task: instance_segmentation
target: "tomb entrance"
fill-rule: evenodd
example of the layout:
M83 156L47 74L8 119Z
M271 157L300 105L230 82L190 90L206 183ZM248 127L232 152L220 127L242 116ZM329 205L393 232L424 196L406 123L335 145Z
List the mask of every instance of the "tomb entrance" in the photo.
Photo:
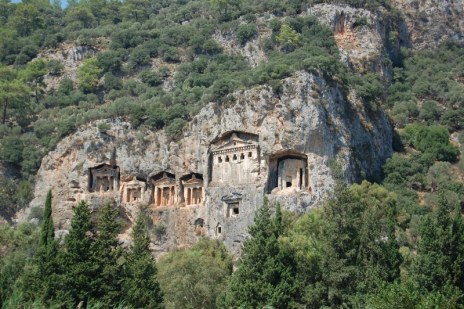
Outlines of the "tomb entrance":
M154 202L155 206L174 206L177 202L177 187L174 175L170 173L166 172L162 172L152 177L153 190L153 194L152 198Z
M204 200L203 177L201 174L192 173L181 177L181 182L183 194L181 194L186 205L196 205L201 204Z
M89 192L93 192L102 193L118 191L119 187L119 180L120 174L119 167L106 164L103 164L89 169L89 177L88 186Z
M226 203L227 207L226 210L226 215L225 213L226 218L234 217L238 217L240 213L240 206L242 199L242 194L237 193L233 193L222 197L221 200Z
M129 181L122 182L122 198L121 200L126 203L133 203L142 202L143 200L143 196L145 192L145 180L136 178L135 179L131 177Z
M294 190L306 190L309 188L308 181L308 160L306 155L291 151L287 151L270 157L269 164L268 193L277 189L278 191L291 189Z

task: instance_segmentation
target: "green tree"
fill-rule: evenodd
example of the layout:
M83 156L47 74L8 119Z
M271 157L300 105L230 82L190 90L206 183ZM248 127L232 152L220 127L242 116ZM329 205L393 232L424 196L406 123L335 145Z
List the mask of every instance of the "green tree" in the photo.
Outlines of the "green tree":
M71 228L69 233L65 239L64 246L64 251L61 258L61 262L65 271L63 278L63 289L58 297L61 301L73 306L77 305L81 301L87 302L92 294L92 282L97 274L93 250L94 246L93 233L93 227L91 220L90 211L85 201L81 201L74 210L74 214L71 223Z
M94 258L97 276L92 281L92 293L94 298L106 306L110 306L118 304L123 298L121 294L122 266L120 262L122 255L121 247L119 246L118 233L121 227L118 220L119 212L117 208L106 202L101 209L97 226L98 231L93 244L93 248Z
M21 278L25 273L26 264L30 261L30 255L36 251L40 236L38 229L27 223L23 223L16 227L13 227L8 224L4 224L0 225L0 244L2 251L0 261L0 306L3 308L16 308L20 305L25 307L25 302L21 295ZM18 301L18 306L7 306L14 297Z
M132 232L133 244L127 256L127 260L125 268L123 286L123 290L125 297L125 302L134 308L163 308L163 296L158 282L156 277L157 273L156 265L149 249L150 240L145 225L145 220L143 215L139 215Z
M17 110L24 110L28 105L29 98L28 96L29 92L29 88L22 81L18 79L15 71L9 68L4 67L0 67L0 101L2 105L3 109L2 123L6 124L8 109L13 108Z
M43 84L44 77L47 73L47 68L46 63L42 59L38 59L31 62L27 65L25 69L20 72L20 76L21 80L28 84L30 88L34 91L35 100L37 104L39 101L39 95L43 92L44 82Z
M55 241L54 227L52 215L52 193L50 189L47 194L44 211L42 228L41 230L39 246L46 248L51 248Z
M46 199L42 225L40 235L38 249L30 264L25 268L24 276L21 281L22 294L27 301L39 301L50 306L50 301L55 297L59 284L60 265L57 258L59 249L57 241L55 240L54 227L52 215L52 193L49 189Z
M44 23L43 17L35 6L27 3L19 3L14 13L11 17L9 21L14 29L18 32L19 35L23 36L27 36L35 30L43 27Z
M292 30L291 26L285 23L281 25L280 31L278 35L276 37L277 42L279 42L282 46L282 50L286 52L290 52L300 45L301 39L301 35L293 29Z
M420 286L428 291L438 291L442 289L447 285L453 285L458 287L464 292L464 225L458 204L452 212L452 205L449 205L446 197L442 191L439 196L439 202L437 211L426 216L423 220L420 227L419 234L420 239L417 248L417 256L412 266L411 272L411 276Z
M201 239L193 248L170 253L162 257L159 262L159 273L158 277L164 295L165 303L167 308L217 308L216 303L216 297L227 287L227 279L232 270L232 260L224 245L217 240Z
M364 294L374 291L385 282L393 282L399 275L399 267L401 260L394 234L395 227L394 216L396 197L381 186L364 181L361 185L353 185L350 189L343 186L337 188L335 198L329 201L324 208L323 217L327 222L321 235L321 281L314 285L315 294L322 298L319 305L342 306L350 303L352 297L358 293ZM317 299L312 301L317 303Z
M98 65L98 62L96 58L90 58L85 60L82 64L78 69L78 76L79 86L84 93L88 93L95 92L98 86L99 80L103 71Z
M258 210L253 224L249 229L250 239L245 242L238 267L230 279L229 284L224 296L223 302L225 307L230 307L261 308L265 306L270 306L276 308L288 308L293 302L297 292L296 279L296 265L293 253L280 246L278 239L283 230L280 206L277 206L276 214L273 218L267 201L265 201L262 207Z

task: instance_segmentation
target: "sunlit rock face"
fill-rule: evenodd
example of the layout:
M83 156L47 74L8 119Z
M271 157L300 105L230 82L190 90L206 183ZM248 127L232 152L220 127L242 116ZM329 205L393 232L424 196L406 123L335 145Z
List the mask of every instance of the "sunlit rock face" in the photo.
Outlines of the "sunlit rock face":
M247 237L247 228L252 222L256 211L266 197L273 203L279 202L285 209L302 212L318 206L330 196L335 181L330 168L334 162L338 163L347 182L355 181L362 175L369 176L380 172L382 163L391 154L392 130L382 110L368 113L353 94L347 94L333 81L328 81L318 74L299 72L282 81L282 89L278 94L266 85L232 94L233 101L221 105L212 103L204 107L192 120L185 129L182 137L175 141L170 141L163 130L155 131L134 127L122 120L104 120L82 127L74 134L65 138L44 158L37 176L35 195L30 207L43 207L48 189L53 191L53 215L57 230L66 231L70 226L73 208L81 200L86 200L94 212L107 201L119 208L124 230L120 237L122 241L130 241L131 226L141 210L149 216L151 225L152 248L158 253L194 244L201 235L221 239L235 254L239 254L242 243ZM111 129L100 132L97 126L104 121ZM28 216L27 211L19 215L18 220Z

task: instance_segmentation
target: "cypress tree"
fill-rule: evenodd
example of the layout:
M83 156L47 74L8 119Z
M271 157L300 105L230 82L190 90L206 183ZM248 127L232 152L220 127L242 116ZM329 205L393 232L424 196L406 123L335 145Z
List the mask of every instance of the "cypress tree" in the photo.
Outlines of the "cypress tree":
M26 267L22 281L22 285L23 294L26 300L34 301L36 300L41 301L45 304L50 304L50 301L54 296L57 291L59 282L58 278L60 270L57 258L58 252L58 244L54 237L54 227L52 215L52 193L49 189L46 199L44 210L44 218L41 229L38 249L30 264Z
M225 307L261 308L265 306L271 306L275 308L288 308L296 296L297 291L296 280L296 264L292 253L286 250L282 249L279 245L278 239L283 230L280 206L277 206L276 215L273 219L267 200L258 211L254 220L254 224L249 228L250 239L245 242L238 268L231 278L223 300Z
M49 190L47 195L45 204L43 224L41 230L39 246L42 247L50 247L51 245L54 241L54 228L52 214L52 194L51 190Z
M150 240L145 225L145 221L143 215L139 215L132 232L133 243L132 247L127 255L127 260L123 285L123 289L125 297L125 302L134 308L163 308L163 296L158 282L156 278L157 270L155 262L149 249Z

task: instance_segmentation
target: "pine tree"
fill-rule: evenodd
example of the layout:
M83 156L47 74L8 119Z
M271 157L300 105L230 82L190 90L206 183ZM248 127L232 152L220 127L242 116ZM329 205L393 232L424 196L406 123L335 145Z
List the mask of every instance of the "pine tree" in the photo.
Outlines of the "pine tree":
M146 229L143 215L140 214L133 228L132 236L133 240L133 245L127 256L127 260L124 280L123 285L123 290L125 298L125 302L134 308L163 308L163 298L159 284L156 278L157 270L155 262L149 249L150 240Z
M321 259L321 280L315 288L319 294L319 305L342 306L349 304L355 295L370 293L376 290L386 282L391 282L398 278L401 261L401 256L398 251L398 246L394 234L395 227L394 214L396 196L381 186L364 181L361 185L354 185L350 187L338 186L334 198L328 202L324 208L323 217L327 223L321 235L322 250Z
M91 221L90 211L85 201L81 201L74 210L74 215L71 222L71 228L69 233L65 240L64 247L64 251L62 255L62 261L65 271L63 278L64 287L59 298L63 301L68 301L75 305L82 301L87 302L92 294L92 282L97 274L97 269L93 251L94 245L93 243L92 232L93 227Z
M441 290L447 285L456 285L464 291L463 287L464 275L464 255L463 222L459 208L455 209L453 217L451 214L451 208L446 199L444 193L439 193L439 203L437 212L427 215L421 225L419 234L420 238L417 250L417 256L412 267L411 276L420 286L428 291L437 291Z
M282 217L279 205L276 210L276 216L272 218L270 208L266 200L263 205L258 211L255 218L254 223L249 229L249 233L251 237L244 245L243 250L238 268L231 278L223 300L225 307L261 308L265 306L271 306L275 308L288 308L294 299L297 291L296 282L296 267L294 258L291 252L283 249L279 246L278 239L282 232Z
M118 260L122 255L122 251L118 239L118 233L120 229L120 225L117 220L118 216L118 210L109 203L107 203L102 207L97 227L98 233L94 243L93 249L95 264L97 275L92 282L93 299L94 298L107 306L118 304L121 299L121 276L122 270Z

